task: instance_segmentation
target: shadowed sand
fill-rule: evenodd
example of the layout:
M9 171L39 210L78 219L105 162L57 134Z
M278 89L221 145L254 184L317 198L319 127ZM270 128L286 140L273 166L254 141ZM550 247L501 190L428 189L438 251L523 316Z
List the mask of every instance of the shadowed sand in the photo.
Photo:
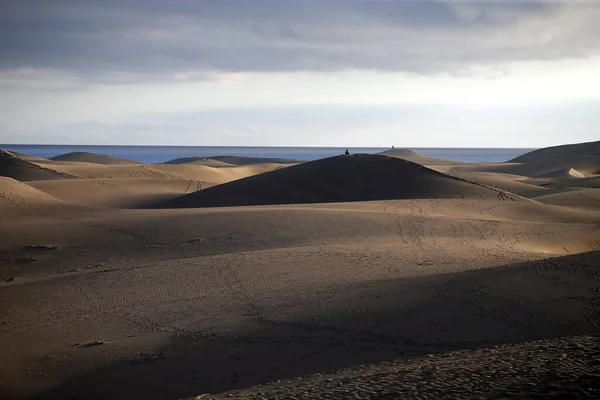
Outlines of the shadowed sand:
M74 178L74 176L44 167L16 156L9 152L0 149L0 176L9 177L20 181L39 180L53 180Z
M573 158L583 158L593 156L600 156L600 141L591 142L568 145L557 146L545 148L533 151L518 157L508 162L519 163L546 162L553 160L559 160Z
M73 152L50 158L50 160L56 161L71 162L81 162L99 164L104 165L127 164L141 164L140 162L133 160L122 158L110 156L91 153L83 152Z
M221 167L220 166L247 165L269 163L280 164L295 164L302 163L303 161L294 159L278 158L265 158L251 157L229 156L212 156L214 157L206 158L197 157L179 158L166 162L166 164L197 164Z
M205 188L284 167L285 164L257 163L255 158L250 165L231 165L227 168L182 163L177 165L155 164L145 164L122 159L85 153L73 153L48 159L25 156L20 158L3 151L0 155L0 176L11 177L43 191L57 198L70 203L87 206L110 208L138 208L153 205L156 201L170 199Z
M594 398L598 395L600 295L600 211L593 162L583 178L558 174L542 177L522 175L531 168L530 163L463 163L425 157L412 152L396 150L389 155L343 156L295 165L262 162L237 165L106 163L40 159L2 155L0 170L0 398L58 399L200 398L444 398L469 393L478 398L537 397ZM543 169L566 165L568 160L552 160ZM183 208L139 209L154 204ZM45 179L63 173L78 179ZM519 167L519 172L494 172Z
M493 199L521 201L519 197L493 188L476 184L441 173L409 161L386 156L358 154L350 156L339 156L297 165L235 181L191 194L157 205L166 208L191 207L213 207L255 205L311 203L320 203L423 198L460 198Z

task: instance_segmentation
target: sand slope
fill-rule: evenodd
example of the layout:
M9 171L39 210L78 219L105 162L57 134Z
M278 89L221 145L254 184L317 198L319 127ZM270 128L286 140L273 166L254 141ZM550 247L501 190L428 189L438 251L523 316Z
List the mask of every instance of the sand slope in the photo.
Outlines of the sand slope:
M298 165L213 187L163 204L164 207L210 207L272 204L317 203L394 199L427 198L501 198L520 200L517 196L448 176L408 161L379 155L353 155L351 156L339 156Z
M103 165L87 163L62 163L60 164L52 164L51 167L57 170L80 178L89 179L116 178L124 178L194 180L215 183L221 183L284 167L280 164L261 164L230 168L214 168L202 165L184 164L171 165L167 164L120 164ZM39 164L45 167L45 164L41 163Z
M81 178L22 182L0 177L0 398L39 399L92 398L263 398L432 398L513 396L518 398L580 395L594 398L598 371L600 212L595 206L600 176L576 177L563 164L541 178L493 171L536 164L455 163L446 159L430 165L446 174L397 157L352 155L299 164L261 164L213 167L192 164L101 164L77 161L35 160L41 166L77 175ZM185 208L207 205L250 204L264 204L251 207ZM150 208L170 201L180 208ZM528 195L535 200L523 199L510 191ZM420 158L406 151L397 156Z
M230 164L237 165L242 165L263 164L267 163L284 164L293 164L302 163L302 160L282 158L253 157L229 156L215 156L210 158L212 159Z
M26 184L7 177L0 177L0 215L7 216L33 210L38 210L50 206L59 205L60 201L44 192L36 189Z
M188 157L175 159L165 162L165 164L193 164L213 166L249 165L258 164L296 164L304 161L294 159L278 158L252 157L230 156L213 156L211 157Z
M515 158L509 161L511 163L547 162L553 159L561 159L596 155L600 156L600 141L591 142L567 145L555 146L536 150Z
M282 381L266 385L215 395L206 394L200 398L204 400L247 399L377 399L407 399L419 396L435 399L459 398L468 393L468 398L579 398L586 399L600 395L600 383L597 379L600 369L597 360L600 356L600 338L593 336L579 336L530 342L416 357L406 360L369 365L298 379ZM585 374L581 374L581 368L588 370ZM187 400L198 400L197 396Z
M13 151L9 151L9 153L13 154L15 157L28 161L36 163L37 162L50 162L50 160L46 158L39 157L27 154L17 152Z
M15 156L9 152L0 149L0 176L10 177L19 181L47 180L64 179L75 178L69 174L40 166Z
M404 159L416 163L427 166L431 168L437 167L454 166L466 164L464 162L458 161L425 156L413 151L405 149L391 149L386 151L378 153L378 154L396 158Z
M486 172L519 175L524 177L537 178L549 177L550 178L563 178L578 179L595 175L600 172L600 156L591 155L591 156L555 159L544 161L534 161L526 163L474 163L457 166L450 171ZM570 170L575 170L572 174Z
M51 160L56 161L81 162L105 165L124 164L142 164L141 162L133 160L122 158L98 154L93 153L81 152L73 152L49 158Z
M546 204L550 204L593 209L600 209L600 189L575 189L573 190L554 194L538 196L535 200Z
M212 183L186 179L150 178L102 178L98 179L73 179L66 181L32 181L27 184L66 202L92 207L125 208L139 208L154 204L156 201L170 199L215 185Z
M225 162L209 158L201 157L187 157L185 158L180 158L172 160L165 162L165 164L188 164L203 165L211 167L231 167L234 165Z

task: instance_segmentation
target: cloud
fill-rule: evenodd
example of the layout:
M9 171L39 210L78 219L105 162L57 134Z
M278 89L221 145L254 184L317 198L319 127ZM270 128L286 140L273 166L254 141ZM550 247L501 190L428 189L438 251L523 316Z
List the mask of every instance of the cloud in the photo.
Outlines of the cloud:
M51 123L42 127L15 129L11 135L6 135L8 127L0 128L0 143L30 143L128 145L189 145L212 146L272 145L279 146L364 146L445 147L477 146L482 147L535 147L555 145L567 142L583 142L597 139L597 116L600 111L600 102L586 102L570 106L532 107L523 108L511 106L475 111L468 107L432 105L385 107L290 107L281 109L265 108L219 110L199 112L177 112L145 114L128 121L114 122L95 120L73 123Z
M223 72L261 72L367 70L401 71L425 74L444 72L459 74L472 68L493 67L513 61L562 59L572 57L586 57L599 49L600 28L596 22L600 16L600 6L590 2L506 1L502 2L410 1L378 0L175 0L167 2L156 0L115 0L88 2L69 0L5 0L0 3L0 70L51 70L93 81L119 82L194 79L209 79L213 74Z

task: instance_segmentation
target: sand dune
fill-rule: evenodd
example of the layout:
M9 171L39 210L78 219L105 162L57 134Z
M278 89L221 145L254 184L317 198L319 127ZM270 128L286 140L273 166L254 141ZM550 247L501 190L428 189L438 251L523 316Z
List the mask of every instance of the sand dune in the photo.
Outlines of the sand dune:
M44 192L36 189L29 185L7 177L0 177L0 215L4 216L17 214L46 207L60 204L60 201Z
M211 157L192 157L180 158L168 161L164 164L194 164L211 166L220 167L236 165L238 166L258 164L295 164L304 162L300 160L281 158L246 157L236 156L213 156Z
M464 397L465 392L478 397L510 397L595 395L597 374L600 234L600 177L590 168L574 163L461 163L427 158L397 149L395 158L379 155L342 156L295 165L278 163L212 167L194 164L102 164L86 161L27 160L4 155L10 168L27 172L45 167L80 177L76 179L36 180L24 184L7 177L0 180L0 398L62 399L67 398L249 398ZM252 207L187 207L259 204ZM402 158L413 158L445 174ZM150 208L157 203L183 208ZM532 176L504 171L513 167ZM571 167L586 177L574 177Z
M425 156L413 151L405 149L391 149L377 154L397 158L404 159L416 163L427 166L431 168L449 166L454 166L466 164L464 162L458 161Z
M48 390L38 398L83 397L87 392L102 397L130 398L136 396L176 398L218 392L388 360L400 364L429 354L439 358L455 350L472 349L476 354L494 345L510 345L563 336L593 334L595 321L589 304L599 298L595 287L598 253L538 263L513 264L520 260L536 259L541 254L518 252L518 244L531 238L593 229L593 223L569 225L486 221L450 217L456 208L471 209L478 203L459 200L416 200L361 204L346 204L346 210L244 209L109 212L82 219L86 229L62 227L66 237L80 238L69 246L62 245L50 255L35 253L39 264L49 257L64 271L44 277L23 272L0 289L0 305L18 312L0 332L15 343L0 362L5 374L0 379L0 391L24 381L23 394L35 392L36 384ZM506 364L509 359L526 368L539 368L516 356L507 358L501 353L487 364L478 359L462 366L474 372L459 371L457 377L474 380L483 364L502 372L493 375L512 379L525 373ZM568 351L569 362L581 365L591 355L584 349ZM36 375L26 377L21 372L28 360L52 356L37 364ZM48 243L29 236L24 244ZM427 216L438 209L445 217ZM104 248L111 252L98 259ZM481 209L482 216L495 212Z
M463 170L456 168L451 168L447 174L468 180L472 182L481 183L487 185L522 196L530 198L550 193L551 189L546 187L524 182L527 178L523 176L511 174L484 172L473 171L467 169Z
M260 173L284 167L280 164L261 164L229 168L214 168L202 165L184 164L171 165L167 164L144 164L102 165L87 163L62 163L51 165L54 169L80 178L89 179L116 178L127 178L193 180L210 182L215 184L222 183ZM40 165L46 165L42 163Z
M536 197L535 200L546 204L550 204L574 207L596 209L600 209L600 189L574 189L569 191L560 193L540 196Z
M600 386L595 377L600 373L600 368L596 358L600 352L600 340L594 336L579 336L530 342L416 357L389 362L362 366L298 379L281 381L266 385L214 395L206 394L200 398L204 400L239 399L363 399L412 398L424 393L433 398L459 398L466 393L473 398L588 398L600 391ZM582 377L578 372L583 365L587 365L587 375ZM196 396L187 400L197 400Z
M354 155L350 156L339 156L298 165L284 169L263 174L207 189L163 204L164 207L209 207L276 204L341 202L394 199L427 198L503 198L517 201L521 199L511 194L442 174L409 161L378 155Z
M212 183L194 180L159 178L117 178L113 179L104 178L100 179L74 179L66 181L32 181L27 184L66 202L92 207L125 208L138 208L153 204L157 201L170 199L215 185Z
M486 172L510 174L533 178L554 177L565 177L574 178L575 176L569 174L570 169L577 170L577 175L587 177L593 176L599 173L600 169L600 156L587 156L585 157L569 158L527 163L491 163L469 164L455 167L453 170L477 172Z
M45 168L15 156L9 152L0 149L0 176L12 178L21 181L43 180L66 179L75 178L67 173L57 171L49 168Z
M54 161L81 162L104 165L127 164L141 164L141 162L133 160L122 158L98 154L93 153L81 152L73 152L49 158Z
M203 165L211 167L231 167L234 165L225 162L209 158L197 157L188 157L186 158L180 158L172 160L165 162L165 164L188 164Z
M302 163L302 160L282 158L253 157L229 156L213 156L212 159L234 165L241 165L264 164L293 164Z
M39 157L27 154L17 152L13 151L7 151L16 157L22 159L26 161L34 162L50 162L50 160L46 158Z
M600 176L595 176L591 177L574 179L573 177L563 178L528 178L524 177L521 182L532 185L536 185L543 188L552 189L555 193L574 190L572 189L595 188L600 188Z
M53 168L80 178L67 181L34 181L28 182L33 186L60 199L70 203L95 207L124 208L136 208L149 206L157 202L175 198L181 195L257 174L283 168L282 164L257 164L239 167L217 168L200 165L186 164L177 165L145 164L134 165L130 164L102 165L80 162L54 161Z
M509 161L511 163L547 162L554 159L560 159L593 156L600 156L600 141L592 142L557 146L540 149L527 153Z

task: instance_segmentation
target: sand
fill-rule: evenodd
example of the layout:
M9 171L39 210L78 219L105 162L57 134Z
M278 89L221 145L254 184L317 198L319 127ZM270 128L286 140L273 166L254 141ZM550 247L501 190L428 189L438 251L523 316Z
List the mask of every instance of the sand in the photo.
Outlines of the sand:
M126 164L140 164L142 163L134 160L98 154L83 152L73 152L50 158L50 160L54 161L81 162L105 165Z
M21 170L21 182L9 177L0 177L0 398L62 399L67 398L298 398L453 398L468 393L477 398L565 396L571 398L597 397L599 365L600 209L592 167L584 178L559 176L542 178L506 172L504 167L529 169L528 163L475 164L433 159L397 150L394 156L343 156L299 165L261 162L232 166L177 164L95 163L85 160L8 159L11 167L33 164ZM76 179L36 179L39 167L76 177Z
M25 159L18 157L11 153L0 149L0 176L12 178L20 181L39 180L53 180L75 178L72 175L62 172L41 166Z
M302 163L303 161L295 159L279 158L240 157L239 156L215 156L208 158L194 157L180 158L165 162L168 164L196 164L220 167L236 165L246 165L270 163L273 164L288 164L286 165Z
M495 199L517 201L527 201L512 194L495 188L474 183L441 173L412 162L382 155L357 155L339 156L298 165L234 181L172 200L158 206L165 208L192 207L211 207L311 203L320 203L427 198Z

